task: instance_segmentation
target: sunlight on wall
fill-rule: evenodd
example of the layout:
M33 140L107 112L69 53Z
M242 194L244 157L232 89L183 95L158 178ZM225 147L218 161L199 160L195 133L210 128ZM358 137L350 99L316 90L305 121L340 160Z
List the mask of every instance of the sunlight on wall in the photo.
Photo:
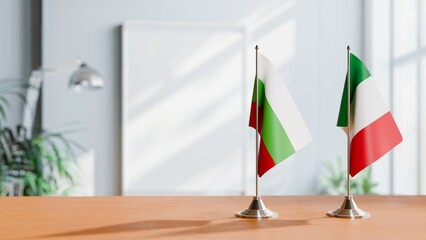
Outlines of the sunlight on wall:
M265 27L273 21L279 18L284 14L288 13L294 6L294 0L289 0L285 1L282 1L277 4L277 2L271 1L266 2L266 1L246 17L239 22L241 24L247 26L248 31L253 31Z
M262 52L266 52L269 59L273 60L274 65L279 68L289 63L294 57L296 48L295 44L295 33L296 23L295 19L290 19L266 34L266 35L260 37L258 42L262 47Z
M241 44L242 40L241 37L241 33L231 33L236 30L231 26L225 25L223 26L217 26L219 31L227 31L224 29L229 28L230 32L224 33L216 33L209 37L195 49L191 49L183 59L179 62L172 72L172 77L177 79L178 78L183 78L190 74L200 67L206 64L218 55L222 54L226 54L227 51L233 51L230 49L234 49L236 45ZM245 31L244 30L241 26L241 31Z

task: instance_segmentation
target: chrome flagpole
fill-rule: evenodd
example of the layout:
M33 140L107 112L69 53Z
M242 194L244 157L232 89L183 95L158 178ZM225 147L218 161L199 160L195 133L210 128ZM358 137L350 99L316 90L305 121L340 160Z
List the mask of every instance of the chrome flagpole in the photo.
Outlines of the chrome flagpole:
M350 169L351 155L350 157L351 149L351 90L350 59L350 45L347 48L347 193L343 202L341 206L334 210L327 212L327 215L332 217L347 218L355 219L356 218L369 218L370 214L360 209L355 202L352 195L350 193Z
M259 117L258 110L259 98L258 63L258 52L259 48L257 44L255 48L256 52L256 71L255 75L256 107L256 147L256 174L255 172L256 180L256 184L255 189L256 187L255 195L251 203L248 208L237 213L236 212L236 216L242 218L255 218L259 219L264 218L274 218L278 216L278 214L272 211L266 207L261 198L259 194L259 189L258 185L259 179L258 171L259 161L259 130L258 132L259 127L258 123Z
M258 187L259 176L258 174L259 158L259 131L259 125L258 127L259 119L259 110L258 112L259 106L258 108L259 100L259 93L258 74L258 52L259 48L257 44L255 48L256 52L256 64L255 72L256 92L256 139L256 152L256 170L255 174L256 178L256 198L260 197L259 196Z

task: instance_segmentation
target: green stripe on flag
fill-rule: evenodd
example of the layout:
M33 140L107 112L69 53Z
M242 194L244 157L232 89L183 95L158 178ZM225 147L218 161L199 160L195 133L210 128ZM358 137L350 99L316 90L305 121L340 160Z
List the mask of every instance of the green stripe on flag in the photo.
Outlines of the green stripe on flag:
M281 123L274 112L265 95L265 88L262 80L259 78L259 104L258 105L263 111L262 131L261 135L264 142L265 146L272 158L276 165L296 152L288 136ZM253 98L253 102L256 102L256 90L254 90Z
M350 56L350 70L351 84L350 88L351 92L351 104L355 95L356 87L362 82L366 79L371 76L370 72L360 59L351 53ZM338 117L337 126L342 127L347 127L347 105L348 107L347 98L347 77L346 75L344 88L340 106L339 114Z

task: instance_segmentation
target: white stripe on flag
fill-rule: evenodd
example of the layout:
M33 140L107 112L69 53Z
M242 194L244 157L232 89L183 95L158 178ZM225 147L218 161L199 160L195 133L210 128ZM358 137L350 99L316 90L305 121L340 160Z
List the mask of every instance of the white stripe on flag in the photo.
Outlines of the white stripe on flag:
M354 120L352 131L353 129L352 137L357 133L369 125L388 112L389 112L389 109L381 95L379 90L371 76L362 82L357 86L354 99L352 103L352 108L356 108L350 113L354 115Z
M273 110L283 127L296 152L297 151L311 141L312 137L290 93L284 82L276 69L270 61L263 55L259 54L258 77L264 82L266 99L267 99Z

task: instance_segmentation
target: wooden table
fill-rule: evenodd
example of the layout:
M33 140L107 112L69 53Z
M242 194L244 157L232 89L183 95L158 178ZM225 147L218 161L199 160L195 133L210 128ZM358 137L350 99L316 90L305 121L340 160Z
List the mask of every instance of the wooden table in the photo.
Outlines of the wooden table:
M361 208L371 213L371 218L367 219L351 220L326 217L325 212L339 206L344 197L338 196L291 196L287 197L263 197L265 204L273 210L279 212L279 217L271 220L251 220L234 218L234 213L247 207L252 197L69 197L32 197L0 198L0 239L217 239L221 240L232 239L295 239L299 240L310 239L379 239L383 240L394 239L426 239L426 196L355 196L356 201Z

